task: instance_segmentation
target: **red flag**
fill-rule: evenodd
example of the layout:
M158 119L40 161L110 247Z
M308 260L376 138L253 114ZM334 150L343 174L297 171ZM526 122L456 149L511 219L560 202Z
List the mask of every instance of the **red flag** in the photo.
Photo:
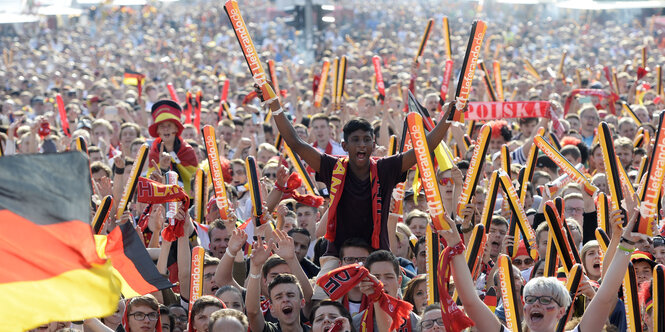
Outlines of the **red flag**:
M60 94L59 93L56 97L56 101L60 117L62 127L65 134L69 137L71 137L71 134L68 121L64 104L63 100Z

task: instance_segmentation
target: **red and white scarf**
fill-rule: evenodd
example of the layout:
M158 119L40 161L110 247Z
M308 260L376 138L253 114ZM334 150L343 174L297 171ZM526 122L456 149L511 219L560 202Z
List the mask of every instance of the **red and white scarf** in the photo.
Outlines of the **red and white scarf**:
M364 314L361 323L361 331L373 332L374 322L374 308L373 303L378 302L382 310L389 314L392 318L391 331L398 329L406 323L410 327L410 314L413 308L411 304L407 302L393 297L384 292L383 283L379 281L374 283L374 293L368 296L368 307ZM337 268L318 278L316 282L326 293L330 299L334 301L342 297L362 281L369 275L369 271L363 266L357 263Z

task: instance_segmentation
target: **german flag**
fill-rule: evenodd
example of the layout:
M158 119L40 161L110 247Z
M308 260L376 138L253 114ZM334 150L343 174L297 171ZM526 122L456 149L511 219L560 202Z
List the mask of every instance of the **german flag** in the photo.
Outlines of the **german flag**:
M121 279L122 285L121 290L124 297L127 298L143 295L164 289L170 288L174 286L163 276L158 271L137 233L129 222L117 227L106 236L102 235L94 236L97 244L97 249L102 257L106 256L110 260L117 275Z
M0 292L3 296L3 304L0 309L0 318L4 330L13 331L27 330L52 321L73 321L106 316L115 313L120 293L120 282L113 274L110 262L100 257L97 253L91 227L86 221L90 219L89 203L91 194L90 174L87 157L77 150L68 153L6 156L0 158L0 267Z
M132 70L126 69L124 73L123 80L123 84L133 86L138 86L139 84L144 85L145 79L145 75L142 74Z

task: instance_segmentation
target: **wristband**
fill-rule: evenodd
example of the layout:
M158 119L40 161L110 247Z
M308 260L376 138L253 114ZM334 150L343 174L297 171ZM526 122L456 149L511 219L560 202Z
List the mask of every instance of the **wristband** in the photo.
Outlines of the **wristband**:
M400 218L401 216L400 214L391 212L390 211L389 216L394 217Z
M623 236L621 236L620 241L620 243L624 242L630 245L634 245L637 244L633 241L628 240L628 239Z
M272 111L272 115L275 116L283 113L283 109L280 107L278 110L274 111Z
M226 251L225 250L225 255L227 255L233 259L235 259L235 257L236 255L230 253L230 250L229 252L228 247Z
M619 244L617 248L625 253L626 256L630 255L636 250L635 248L631 249L626 248Z
M464 252L466 248L463 242L460 240L457 244L451 247L450 248L450 253L451 257L454 256L464 253Z
M249 278L254 279L260 279L261 277L261 275L259 274L255 274L249 273Z
M120 175L124 174L125 167L121 168L116 167L114 170L114 173L118 175Z

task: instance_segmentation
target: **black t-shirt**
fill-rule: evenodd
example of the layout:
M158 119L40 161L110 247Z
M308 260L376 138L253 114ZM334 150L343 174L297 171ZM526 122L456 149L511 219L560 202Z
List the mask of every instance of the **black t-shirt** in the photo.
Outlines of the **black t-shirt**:
M343 190L337 208L337 229L334 243L329 243L326 255L338 256L338 249L345 240L351 238L361 238L371 245L373 227L371 181L369 176L366 180L359 180L348 165ZM382 203L381 216L380 249L389 250L389 241L387 229L387 220L389 212L392 192L397 184L406 180L406 172L401 172L402 164L402 153L377 160L377 169L379 180L379 197ZM338 158L322 153L320 170L316 175L316 180L324 183L330 191L333 170L337 162Z

